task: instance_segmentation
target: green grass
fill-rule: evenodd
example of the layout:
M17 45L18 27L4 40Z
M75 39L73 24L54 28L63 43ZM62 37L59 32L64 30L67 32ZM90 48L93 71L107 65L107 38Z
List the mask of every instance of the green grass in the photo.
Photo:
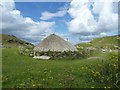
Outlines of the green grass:
M50 88L66 88L70 87L75 88L84 88L99 87L103 87L103 85L99 83L95 82L92 82L91 77L91 70L97 71L97 67L100 65L103 65L104 59L109 58L110 58L111 53L106 53L106 55L105 55L101 53L100 52L99 57L101 56L105 58L103 59L99 59L91 60L86 57L85 59L77 60L78 59L74 60L36 60L30 57L24 56L19 54L17 49L15 48L10 48L8 49L2 49L2 59L3 81L3 88L9 88L14 87L12 88L18 87L22 87L20 88L26 87L24 88L31 87Z
M86 58L70 60L64 60L66 59L60 60L56 60L58 59L52 60L37 60L30 57L26 56L20 54L18 49L16 48L1 48L2 50L2 87L5 88L54 88L118 88L120 80L119 81L118 74L118 52L116 52L117 48L114 46L118 46L118 40L120 40L119 36L113 36L111 37L97 38L88 43L84 43L76 45L77 46L84 47L79 49L80 51L85 50L88 54ZM3 38L3 45L6 45L11 46L11 44L5 41L8 40L9 36L5 36L5 38ZM107 52L102 52L101 50L102 48L107 49L112 49L112 52L106 51ZM90 52L85 48L96 48L96 50L93 50L91 54L88 53ZM14 43L12 44L19 45L15 43Z

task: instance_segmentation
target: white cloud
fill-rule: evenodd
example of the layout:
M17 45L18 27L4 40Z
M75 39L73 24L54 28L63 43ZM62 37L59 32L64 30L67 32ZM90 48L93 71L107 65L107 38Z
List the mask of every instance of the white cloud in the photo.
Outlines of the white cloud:
M108 35L104 32L100 33L101 36L106 36Z
M111 32L117 32L118 30L118 26L117 28L118 22L118 13L114 11L114 10L116 6L112 4L114 0L109 0L111 1L105 0L101 1L103 2L97 0L97 1L94 0L94 3L89 2L89 0L84 1L82 0L74 0L71 2L71 6L68 11L68 12L73 19L68 23L68 28L71 33L79 33L80 35L87 34L87 35L94 34L99 35L104 32L104 33ZM92 6L93 8L90 7ZM95 19L96 18L98 19Z
M11 11L10 12L10 13L16 15L20 15L21 14L19 10L13 10Z
M86 4L86 2L82 4L80 2L80 6L78 2L74 2L76 3L72 3L71 6L73 6L69 9L68 13L72 16L73 19L69 22L68 27L69 31L73 33L82 33L95 32L96 28L96 21L95 21L93 16L91 12L88 7L89 6L87 2Z
M47 12L48 11L43 12L40 18L42 20L47 20L51 19L55 17L61 17L65 15L67 10L65 9L63 9L55 13Z
M55 22L50 22L40 21L36 22L34 21L29 17L24 17L22 16L20 11L15 9L15 4L13 0L9 1L11 2L1 2L0 5L1 10L2 8L2 13L0 13L0 16L2 16L2 20L0 20L0 25L2 25L2 27L0 27L0 30L2 30L2 33L8 34L12 34L18 36L20 38L31 41L32 42L40 41L37 39L41 39L46 36L47 35L51 34L53 32L52 28L55 24ZM43 33L45 36L41 36Z
M2 10L7 11L9 11L15 9L15 5L14 0L6 0L8 1L3 0L5 1L0 1L0 9L2 6Z
M26 16L24 23L34 23L34 22L31 18L27 17Z

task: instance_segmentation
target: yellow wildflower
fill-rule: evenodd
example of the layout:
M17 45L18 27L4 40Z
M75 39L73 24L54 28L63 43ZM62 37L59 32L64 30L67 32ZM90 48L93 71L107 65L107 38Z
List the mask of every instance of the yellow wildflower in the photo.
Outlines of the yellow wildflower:
M105 85L104 88L107 88Z
M31 85L34 87L35 87L35 84Z
M41 86L41 84L37 84L40 86Z
M8 78L5 79L8 80Z
M53 77L50 77L50 79L53 79Z
M84 67L81 68L84 69Z
M100 75L100 72L96 72L97 75Z

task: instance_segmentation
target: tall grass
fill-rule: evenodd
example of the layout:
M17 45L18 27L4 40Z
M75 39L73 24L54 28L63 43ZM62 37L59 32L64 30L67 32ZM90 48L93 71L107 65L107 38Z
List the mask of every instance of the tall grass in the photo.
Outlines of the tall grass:
M113 54L109 55L111 56L110 59L109 59L105 61L104 60L102 65L99 64L97 68L95 69L97 70L91 70L91 81L94 82L98 83L100 86L98 87L109 88L120 88L119 85L120 87L120 82L119 73L120 75L118 68L119 70L118 65L118 56Z

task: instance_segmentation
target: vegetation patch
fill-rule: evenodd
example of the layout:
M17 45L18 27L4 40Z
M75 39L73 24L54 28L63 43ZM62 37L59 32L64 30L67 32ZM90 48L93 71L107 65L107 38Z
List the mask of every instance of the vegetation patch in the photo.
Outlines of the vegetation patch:
M118 56L114 54L109 55L111 56L110 59L103 61L103 63L101 66L99 63L98 68L97 66L95 70L91 70L91 75L90 73L91 80L92 82L99 83L100 86L98 87L108 88L120 88L119 85L120 87L120 83L119 74L120 74L118 68ZM95 87L94 85L93 87Z

